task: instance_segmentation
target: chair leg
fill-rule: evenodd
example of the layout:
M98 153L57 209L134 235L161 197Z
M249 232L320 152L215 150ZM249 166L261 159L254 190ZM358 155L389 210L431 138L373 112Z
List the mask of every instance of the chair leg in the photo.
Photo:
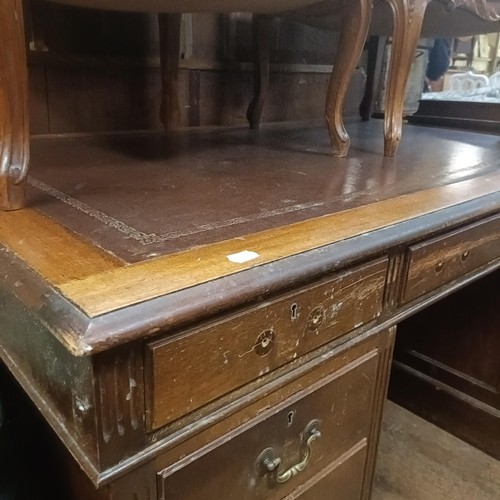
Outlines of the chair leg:
M253 37L255 52L254 96L247 110L247 118L251 129L257 129L260 127L264 104L267 98L269 86L269 82L270 62L269 58L272 29L272 17L263 15L254 15L252 26L253 30Z
M341 14L342 22L339 44L329 85L326 103L326 119L329 131L332 155L339 157L345 157L348 153L350 145L350 140L343 123L343 109L348 88L365 43L371 18L373 0L349 0L344 3Z
M179 62L180 42L181 14L158 14L161 70L162 92L160 110L160 119L166 131L177 129L180 123L179 90Z
M386 97L384 131L385 140L384 145L384 152L386 156L395 156L402 134L405 94L411 68L421 31L424 16L429 0L386 0L390 4L393 14L393 36L387 86Z
M0 9L0 162L0 210L12 210L23 208L25 204L25 184L29 163L29 118L27 96L28 90L26 52L23 23L22 0L3 0Z

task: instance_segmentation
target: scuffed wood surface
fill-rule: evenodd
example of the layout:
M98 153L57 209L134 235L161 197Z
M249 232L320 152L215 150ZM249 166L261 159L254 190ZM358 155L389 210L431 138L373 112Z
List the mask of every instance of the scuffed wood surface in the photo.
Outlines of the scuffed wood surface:
M55 285L62 284L75 279L81 279L90 275L123 266L124 262L75 234L50 218L32 209L5 213L0 216L0 238L3 244L19 257L24 260L31 263L38 273Z

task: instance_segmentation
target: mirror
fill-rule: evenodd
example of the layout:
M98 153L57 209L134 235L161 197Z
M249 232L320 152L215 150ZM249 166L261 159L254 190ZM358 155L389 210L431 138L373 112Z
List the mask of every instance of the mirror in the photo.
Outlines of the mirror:
M500 103L500 33L491 33L452 39L435 39L429 53L429 62L427 71L426 88L421 100L439 100L465 102ZM449 61L449 67L443 71L447 57Z

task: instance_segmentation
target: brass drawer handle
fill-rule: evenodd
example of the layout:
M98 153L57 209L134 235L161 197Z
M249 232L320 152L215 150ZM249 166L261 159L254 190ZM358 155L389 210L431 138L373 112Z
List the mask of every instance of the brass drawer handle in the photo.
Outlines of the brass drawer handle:
M304 433L303 434L305 442L305 454L302 460L285 471L280 474L279 469L282 461L281 457L277 457L275 451L271 448L267 448L258 456L257 463L265 473L273 473L274 480L278 483L284 483L301 472L306 468L310 461L312 453L312 443L321 437L321 433L318 428L319 423L316 419L308 424Z
M470 251L468 250L467 250L462 253L460 258L463 264L464 263L468 260L468 259L470 255Z

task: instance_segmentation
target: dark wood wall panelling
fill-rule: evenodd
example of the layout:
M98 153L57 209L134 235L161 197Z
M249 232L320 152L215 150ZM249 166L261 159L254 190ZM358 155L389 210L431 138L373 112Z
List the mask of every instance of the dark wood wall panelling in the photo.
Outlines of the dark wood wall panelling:
M40 0L29 0L26 29L29 46L31 122L31 134L54 134L105 131L162 129L158 114L161 90L157 20L155 15L84 10L45 3ZM181 57L180 88L181 126L246 125L246 111L253 90L251 18L249 14L215 15L198 14L185 21L181 38ZM317 96L325 96L338 35L275 18L271 60L273 64L269 99L264 112L264 120L269 122L320 119L324 116L324 99ZM361 70L356 73L346 105L346 115L356 116L364 85L364 74Z

